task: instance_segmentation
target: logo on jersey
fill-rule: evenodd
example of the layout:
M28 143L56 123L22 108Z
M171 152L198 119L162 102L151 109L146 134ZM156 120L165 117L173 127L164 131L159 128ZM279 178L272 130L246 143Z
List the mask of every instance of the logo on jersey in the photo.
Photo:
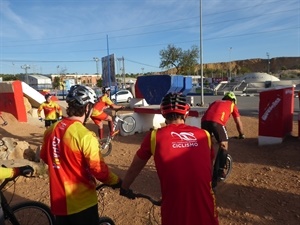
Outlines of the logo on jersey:
M177 140L172 142L172 147L175 148L180 148L193 147L197 147L198 145L197 140L194 134L195 133L189 132L181 132L179 133L175 132L171 132L171 136L175 139L179 139Z

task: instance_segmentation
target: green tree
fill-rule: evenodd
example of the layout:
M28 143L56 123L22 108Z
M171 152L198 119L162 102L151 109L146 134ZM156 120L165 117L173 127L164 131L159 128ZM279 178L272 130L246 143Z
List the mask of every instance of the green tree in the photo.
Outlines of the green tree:
M58 89L59 89L60 85L60 77L56 76L55 78L54 76L53 84L52 82L53 88Z
M197 46L192 46L191 49L183 51L179 46L178 48L173 45L169 44L166 49L160 50L160 57L161 59L160 68L164 69L168 69L175 68L176 70L176 74L181 74L185 75L189 74L193 74L197 65L197 61L199 57L199 50Z

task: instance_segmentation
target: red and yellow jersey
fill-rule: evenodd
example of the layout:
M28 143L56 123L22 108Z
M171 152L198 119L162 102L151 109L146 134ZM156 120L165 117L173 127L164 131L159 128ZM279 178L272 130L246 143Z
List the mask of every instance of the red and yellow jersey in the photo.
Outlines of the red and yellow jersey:
M230 117L231 113L234 118L240 117L240 114L238 108L235 103L229 100L218 100L214 102L210 104L210 105L203 116L201 120L202 122L205 121L211 121L222 125L225 126Z
M106 184L116 184L118 181L118 176L111 172L105 163L99 149L99 144L95 133L87 129L80 121L65 118L44 132L44 139L40 155L41 159L48 165L50 184L50 189L51 209L54 215L69 215L79 212L97 204L97 195L95 189L96 183L95 178Z
M214 156L214 151L212 146L211 137L207 131L191 126L183 124L178 125L174 124L170 124L165 127L153 131L148 134L142 143L140 148L137 152L137 156L144 160L148 160L153 155L158 176L160 180L162 196L162 204L161 209L163 225L186 224L218 225L218 215L215 202L215 198L211 187L212 175L212 163Z
M57 115L58 113L61 118L62 114L62 110L60 106L55 102L51 101L49 103L46 101L39 106L37 111L40 118L41 114L42 109L43 111L45 116L45 120L58 120Z
M107 95L106 94L102 96L101 96L98 102L94 105L93 110L91 117L96 117L103 113L103 110L107 108L112 105L113 105L113 103Z

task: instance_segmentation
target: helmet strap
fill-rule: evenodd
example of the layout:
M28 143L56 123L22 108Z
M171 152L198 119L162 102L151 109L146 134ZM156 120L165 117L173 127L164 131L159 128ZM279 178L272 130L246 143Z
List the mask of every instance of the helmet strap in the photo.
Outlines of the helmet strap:
M87 110L85 111L84 120L83 124L85 125L87 121L88 117L89 118L92 108L93 108L93 104L89 104L91 103L87 104L86 108L87 106Z

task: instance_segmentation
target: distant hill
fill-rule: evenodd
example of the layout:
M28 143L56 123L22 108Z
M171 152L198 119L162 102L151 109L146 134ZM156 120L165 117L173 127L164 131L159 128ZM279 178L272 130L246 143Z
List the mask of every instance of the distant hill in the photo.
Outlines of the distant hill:
M291 70L295 71L294 73L300 77L300 57L277 57L279 58L261 59L260 58L254 59L250 59L233 61L229 62L211 63L203 64L204 73L213 73L217 75L221 73L224 74L228 73L230 67L232 74L243 74L251 72L268 72L268 61L270 62L269 66L269 70L270 74L275 74L279 75L283 73L287 70ZM171 69L163 73L175 74L175 69ZM200 70L200 65L199 68Z

